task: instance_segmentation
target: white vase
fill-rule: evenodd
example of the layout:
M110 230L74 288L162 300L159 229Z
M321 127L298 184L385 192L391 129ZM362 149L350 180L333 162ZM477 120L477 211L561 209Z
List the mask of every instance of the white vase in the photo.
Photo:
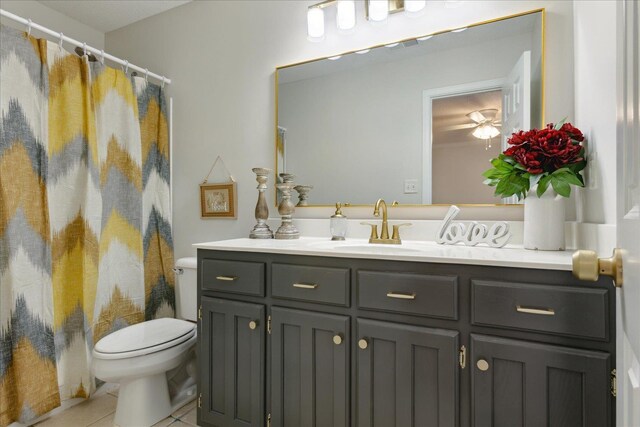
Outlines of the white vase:
M524 249L557 251L565 249L565 198L558 195L550 188L539 198L537 197L535 187L529 193L524 202Z

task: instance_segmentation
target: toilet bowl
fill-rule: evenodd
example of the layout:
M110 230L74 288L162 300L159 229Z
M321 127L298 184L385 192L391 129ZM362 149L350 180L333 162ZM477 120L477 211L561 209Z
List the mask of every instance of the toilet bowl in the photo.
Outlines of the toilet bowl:
M110 334L98 341L93 350L92 370L95 376L103 381L120 385L114 423L121 427L141 427L150 426L167 417L174 411L195 398L196 392L196 370L195 347L197 337L196 312L196 289L195 258L180 259L176 264L176 273L184 277L178 277L175 294L183 294L177 305L176 315L181 318L160 318L128 326Z

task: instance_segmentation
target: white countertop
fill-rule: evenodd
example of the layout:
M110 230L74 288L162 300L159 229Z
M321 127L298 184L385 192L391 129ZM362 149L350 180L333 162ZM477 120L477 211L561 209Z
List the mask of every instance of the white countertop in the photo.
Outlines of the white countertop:
M542 251L526 250L521 247L509 246L497 249L484 246L469 247L460 245L440 245L432 241L405 241L400 245L369 244L367 239L348 239L344 241L332 241L326 238L314 237L304 237L295 240L255 239L244 238L193 244L195 248L237 252L268 253L314 256L387 260L478 265L572 271L572 251Z

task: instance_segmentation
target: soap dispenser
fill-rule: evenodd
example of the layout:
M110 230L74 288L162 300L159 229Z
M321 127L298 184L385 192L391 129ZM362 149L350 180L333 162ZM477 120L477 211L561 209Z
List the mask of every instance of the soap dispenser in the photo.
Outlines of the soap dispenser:
M330 221L330 232L332 236L332 240L345 240L346 235L348 226L347 217L343 215L341 209L342 205L339 201L336 205L336 209L335 214L331 216Z

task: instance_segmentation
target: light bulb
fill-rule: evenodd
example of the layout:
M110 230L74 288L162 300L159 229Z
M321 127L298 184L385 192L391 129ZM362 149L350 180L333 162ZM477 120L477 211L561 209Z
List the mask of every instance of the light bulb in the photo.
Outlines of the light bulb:
M386 20L388 16L389 10L389 0L369 0L368 5L369 18L371 21L378 22Z
M464 31L468 29L468 27L463 27L465 28L461 28L450 31L454 33L459 33Z
M365 54L371 51L369 50L371 49L365 49L357 51L354 53L359 54Z
M324 13L322 9L318 7L313 7L308 9L307 16L308 32L308 36L309 40L314 41L319 41L323 39L325 30L324 27Z
M499 130L494 126L490 124L483 124L475 128L472 134L473 136L480 139L485 140L495 137L500 134Z
M338 60L343 56L341 55L338 55L330 57L326 58L333 61Z
M426 5L426 0L405 0L404 3L404 10L410 13L415 13L421 11Z
M337 5L337 14L336 18L337 28L344 31L353 29L356 25L355 2L354 0L338 0Z
M417 41L425 41L433 37L433 35L429 35L425 36L416 38Z

